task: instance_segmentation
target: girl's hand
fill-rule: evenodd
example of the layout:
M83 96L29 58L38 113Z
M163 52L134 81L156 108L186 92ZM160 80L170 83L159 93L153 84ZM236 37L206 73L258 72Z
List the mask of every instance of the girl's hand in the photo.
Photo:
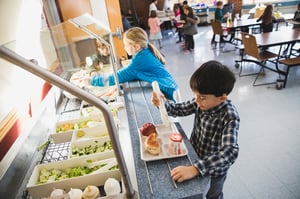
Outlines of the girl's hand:
M86 77L82 79L82 81L85 86L89 86L90 84L91 78L90 77Z
M171 173L171 177L172 177L174 181L181 182L191 179L196 176L199 175L199 172L197 168L193 166L179 166L173 169L172 169Z

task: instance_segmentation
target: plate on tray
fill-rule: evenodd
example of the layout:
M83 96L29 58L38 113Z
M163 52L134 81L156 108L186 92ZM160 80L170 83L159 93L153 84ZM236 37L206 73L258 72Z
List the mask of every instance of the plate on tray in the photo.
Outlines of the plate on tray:
M181 154L168 154L169 136L170 134L175 132L179 132L174 123L170 123L172 124L168 127L162 124L158 125L154 125L156 126L157 136L158 141L160 145L160 152L158 155L154 155L146 151L145 148L144 143L147 137L142 135L139 128L138 129L139 138L140 142L140 147L141 159L145 161L151 161L164 159L180 157L188 155L188 151L184 142L183 140L180 145L181 150Z

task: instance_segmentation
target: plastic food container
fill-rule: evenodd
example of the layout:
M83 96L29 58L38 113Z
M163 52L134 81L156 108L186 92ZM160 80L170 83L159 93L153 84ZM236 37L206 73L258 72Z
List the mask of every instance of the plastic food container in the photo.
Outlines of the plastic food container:
M181 150L182 137L180 133L171 133L169 137L168 152L169 155L180 155L182 153Z
M115 178L120 181L121 179L121 175L119 169L115 169L111 170L116 161L112 154L106 154L95 154L92 156L84 156L82 157L42 164L35 166L27 185L27 189L29 193L33 199L39 199L43 197L48 197L54 188L59 189L70 190L70 188L78 188L83 190L88 185L102 186L108 178ZM92 173L76 177L68 178L57 181L48 182L41 184L37 183L39 179L40 175L40 171L43 169L49 170L55 169L63 171L69 168L74 168L80 166L93 166L102 164L103 163L108 163L104 167ZM87 163L91 160L95 162Z

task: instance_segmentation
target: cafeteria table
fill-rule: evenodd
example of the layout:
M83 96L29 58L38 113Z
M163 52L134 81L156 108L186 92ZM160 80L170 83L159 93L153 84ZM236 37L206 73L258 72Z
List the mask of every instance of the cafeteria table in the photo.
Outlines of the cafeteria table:
M229 23L222 23L222 26L223 28L228 30L229 34L231 34L233 35L232 42L235 41L241 41L241 37L240 39L239 34L241 32L249 32L251 28L251 32L254 33L257 28L261 28L260 27L261 22L256 22L257 18L252 18L250 19L246 19L234 20L233 22ZM237 45L237 43L232 43L235 45Z
M283 87L281 86L282 82L286 83L286 79L288 75L289 71L290 70L284 70L279 67L281 62L278 62L284 59L292 57L291 56L291 51L288 51L290 45L296 42L300 42L300 30L294 29L287 29L285 30L279 31L275 31L267 33L256 34L253 36L255 36L258 47L263 49L267 49L271 47L277 47L272 50L277 50L276 54L278 54L277 58L274 61L275 67L271 67L266 65L263 65L263 67L278 74L280 76L284 76L283 80L279 78L275 83L276 83L276 88L278 88L279 89ZM285 50L283 50L284 45L285 46L286 46Z
M298 29L284 29L286 30L272 32L268 33L259 34L255 35L257 43L258 46L264 48L279 46L278 55L276 62L276 69L272 71L279 73L277 74L284 76L283 81L282 79L278 79L276 84L276 88L280 89L285 86L287 79L287 78L289 71L289 67L285 70L279 68L279 66L283 59L289 58L294 55L292 55L292 49L291 45L295 43L300 41L300 30ZM284 45L285 46L287 47L283 50Z

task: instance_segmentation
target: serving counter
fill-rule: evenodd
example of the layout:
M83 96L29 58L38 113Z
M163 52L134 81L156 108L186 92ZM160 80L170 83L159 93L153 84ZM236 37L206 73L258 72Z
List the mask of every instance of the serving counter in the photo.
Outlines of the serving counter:
M80 57L73 45L74 39L70 33L74 33L73 28L74 25L79 27L107 46L110 51L111 64L116 80L117 60L114 53L113 45L98 35L108 36L110 42L112 39L112 33L105 29L98 29L100 23L96 22L91 16L84 15L80 17L51 28L53 33L55 46L59 49L63 48L67 53L59 54L60 62L58 69L54 71L45 69L17 54L14 51L3 46L0 47L0 57L46 81L54 87L58 92L49 93L43 103L42 110L32 120L32 124L15 144L14 155L9 157L11 159L4 164L7 168L0 180L0 191L1 195L6 195L8 199L12 198L30 198L26 186L33 171L36 165L47 162L60 161L67 158L70 143L65 141L63 144L54 144L48 139L53 130L53 125L56 121L55 115L59 113L62 121L62 111L65 115L77 114L82 101L94 106L100 110L104 116L104 120L113 148L116 159L118 163L121 178L124 186L122 192L129 198L203 198L208 189L209 178L197 177L182 183L177 183L172 180L170 176L171 169L180 165L190 165L198 158L189 142L179 123L176 123L176 127L182 135L188 154L185 156L146 162L141 159L141 153L138 128L147 122L151 122L156 125L162 123L159 110L150 103L152 88L150 84L138 81L123 84L122 89L117 80L117 93L116 102L122 102L126 107L118 112L118 118L120 122L117 126L110 109L105 100L101 100L94 94L70 82L67 77L70 71L74 71L82 66L77 65L75 57ZM73 103L65 97L62 104L58 103L62 93L68 93L80 100ZM44 151L38 151L40 144L48 140L50 142ZM91 67L88 61L86 67ZM4 170L1 163L0 170ZM98 186L102 186L102 184L94 184ZM98 34L94 34L95 29ZM82 23L87 26L79 25ZM65 37L62 37L62 31ZM91 58L90 55L85 58ZM83 38L90 38L86 36ZM62 108L63 110L56 110Z

